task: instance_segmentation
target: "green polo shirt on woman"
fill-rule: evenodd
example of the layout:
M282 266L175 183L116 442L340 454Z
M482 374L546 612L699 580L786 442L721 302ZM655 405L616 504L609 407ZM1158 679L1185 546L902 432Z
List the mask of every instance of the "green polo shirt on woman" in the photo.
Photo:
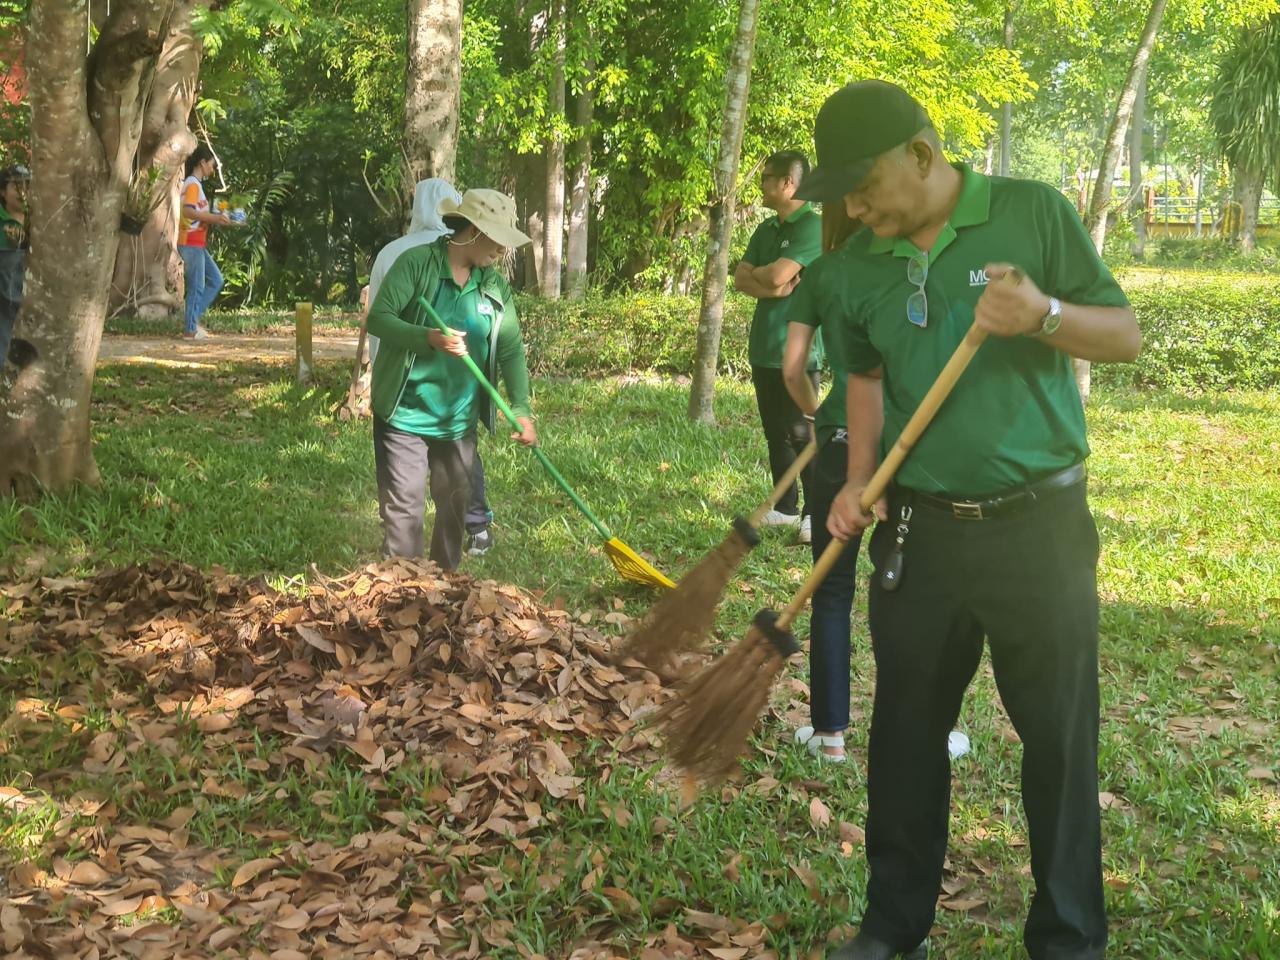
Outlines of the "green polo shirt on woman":
M783 258L794 261L804 269L821 254L821 218L809 204L805 204L785 218L771 216L758 225L750 240L742 261L754 266L765 266ZM748 358L752 366L780 369L786 340L786 314L791 297L758 298L750 328ZM821 368L823 356L821 340L816 338L810 357L809 370Z
M929 254L927 327L917 327L907 320L906 302L916 287L907 280L907 261L920 252L908 239L880 238L865 230L847 244L856 277L843 287L848 323L843 344L847 369L855 374L883 368L884 425L880 453L886 453L973 322L974 308L988 281L983 267L992 262L1016 264L1046 294L1080 305L1127 306L1127 299L1098 255L1072 205L1053 188L1043 183L983 176L960 164L962 191L949 220ZM1084 416L1069 356L1033 337L988 338L898 472L897 483L924 492L969 497L989 495L1027 484L1084 460L1088 453Z
M833 251L823 254L807 268L804 281L791 296L787 317L788 323L801 323L817 329L827 350L832 372L832 382L815 415L815 435L821 446L838 430L847 426L847 373L843 367L845 355L842 332L846 327L844 296L846 286L855 282L847 243Z

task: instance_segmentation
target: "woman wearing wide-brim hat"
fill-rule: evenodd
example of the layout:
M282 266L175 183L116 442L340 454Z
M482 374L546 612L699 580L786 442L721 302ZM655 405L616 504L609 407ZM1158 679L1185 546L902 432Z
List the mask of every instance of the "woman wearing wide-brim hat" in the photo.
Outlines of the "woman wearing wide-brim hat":
M515 203L498 191L480 189L467 191L459 203L447 198L437 208L453 234L403 252L387 274L369 311L368 331L382 341L372 371L371 399L380 514L384 532L383 555L417 557L424 554L425 495L428 482L436 514L428 556L444 569L454 569L461 560L469 489L476 444L476 425L481 418L493 431L495 410L460 357L468 353L495 384L499 373L522 430L510 436L526 446L537 441L529 405L529 377L512 291L496 268L506 251L532 241L516 227ZM453 332L447 336L433 326L417 298L425 298Z

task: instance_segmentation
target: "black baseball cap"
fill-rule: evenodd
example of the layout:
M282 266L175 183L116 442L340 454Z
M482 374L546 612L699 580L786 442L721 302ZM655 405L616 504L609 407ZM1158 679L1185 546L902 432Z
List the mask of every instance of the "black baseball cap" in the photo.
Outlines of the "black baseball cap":
M14 165L0 170L0 182L27 181L31 179L31 173L29 169L21 165Z
M865 80L848 84L828 97L817 114L814 132L817 166L805 176L795 193L795 198L810 201L835 201L855 189L867 175L879 155L908 141L923 129L931 125L928 115L916 100L900 87L881 80Z

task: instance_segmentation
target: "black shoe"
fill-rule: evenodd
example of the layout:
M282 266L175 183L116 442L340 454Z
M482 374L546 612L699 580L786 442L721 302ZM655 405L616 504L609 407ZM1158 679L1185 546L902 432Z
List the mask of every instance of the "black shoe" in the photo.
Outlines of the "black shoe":
M466 551L469 556L480 556L488 552L493 547L493 537L488 527L468 533Z
M899 957L908 960L927 960L928 952L927 939L909 952L899 952L889 945L860 932L855 939L843 945L828 955L828 960L894 960Z

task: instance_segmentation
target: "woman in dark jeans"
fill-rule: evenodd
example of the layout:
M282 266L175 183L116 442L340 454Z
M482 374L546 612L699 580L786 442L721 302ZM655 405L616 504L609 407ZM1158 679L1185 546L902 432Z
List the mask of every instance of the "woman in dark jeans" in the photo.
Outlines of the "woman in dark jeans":
M846 372L842 369L844 354L840 291L851 282L849 269L841 262L840 246L861 227L848 217L842 204L825 204L822 215L823 254L808 267L804 281L798 286L788 313L788 332L783 359L783 377L789 392L814 429L819 448L814 464L808 502L812 509L812 553L815 563L832 540L825 523L833 500L847 481L848 456ZM810 725L797 729L794 739L822 762L845 762L844 733L849 724L851 652L851 617L856 585L856 563L861 537L853 537L813 596L810 626ZM820 326L833 374L832 387L820 404L807 367L811 343ZM953 760L969 750L969 741L962 732L952 731L948 746Z
M4 364L22 298L27 244L26 217L26 190L31 174L25 167L15 166L0 171L0 368Z
M782 372L789 394L810 423L819 446L806 498L812 517L811 549L815 563L832 539L826 528L827 511L846 480L848 455L846 397L847 376L842 368L843 353L838 294L848 278L839 261L839 247L859 226L845 215L842 204L826 204L822 213L823 255L812 263L792 296ZM845 762L843 734L849 723L851 621L859 538L853 538L813 596L810 626L810 697L811 725L799 728L794 738L814 756L824 761ZM832 387L820 404L807 368L810 347L820 326L833 376Z

